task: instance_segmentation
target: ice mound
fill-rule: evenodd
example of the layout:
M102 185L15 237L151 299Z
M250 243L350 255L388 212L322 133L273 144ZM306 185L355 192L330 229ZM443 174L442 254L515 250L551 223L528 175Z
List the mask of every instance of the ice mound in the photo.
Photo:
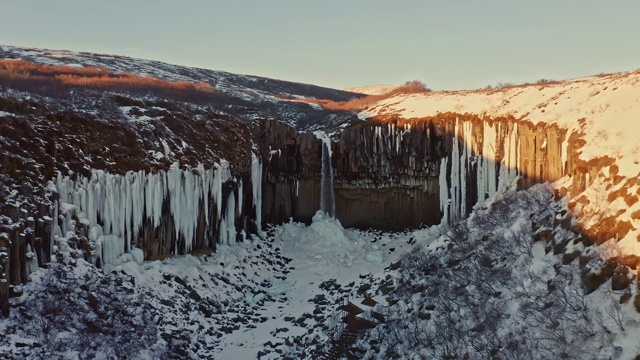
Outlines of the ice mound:
M291 223L283 225L282 231L280 237L286 246L293 247L310 257L319 258L333 258L343 262L351 262L354 257L354 253L360 250L357 242L349 238L346 233L339 220L331 217L322 211L318 211L312 218L312 223L308 226L297 223Z

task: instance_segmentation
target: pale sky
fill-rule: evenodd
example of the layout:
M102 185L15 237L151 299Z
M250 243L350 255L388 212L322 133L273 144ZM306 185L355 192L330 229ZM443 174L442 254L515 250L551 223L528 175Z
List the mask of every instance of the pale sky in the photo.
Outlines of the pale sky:
M336 88L387 83L396 84L415 79L426 82L433 89L471 89L501 82L521 83L542 78L564 79L640 68L640 0L486 0L360 1L340 0L305 1L283 0L222 1L186 0L180 1L88 0L0 0L0 44L115 54L158 60L179 64L314 84Z

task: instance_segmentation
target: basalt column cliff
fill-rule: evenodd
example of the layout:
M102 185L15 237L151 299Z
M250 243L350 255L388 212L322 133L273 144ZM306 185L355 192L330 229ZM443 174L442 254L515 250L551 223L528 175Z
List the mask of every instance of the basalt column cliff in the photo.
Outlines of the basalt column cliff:
M384 122L371 121L353 122L332 138L330 155L332 167L336 217L346 226L392 230L397 230L446 222L468 215L476 204L481 204L488 198L511 187L517 178L519 188L528 187L538 182L554 181L567 174L574 175L575 191L580 192L585 188L585 174L573 164L574 146L566 131L555 126L534 125L510 118L482 119L477 116L447 114L415 121L395 120ZM314 212L321 208L323 143L310 132L297 133L285 124L270 122L262 124L260 138L264 163L264 188L263 213L267 222L282 222L292 218L297 221L309 221Z

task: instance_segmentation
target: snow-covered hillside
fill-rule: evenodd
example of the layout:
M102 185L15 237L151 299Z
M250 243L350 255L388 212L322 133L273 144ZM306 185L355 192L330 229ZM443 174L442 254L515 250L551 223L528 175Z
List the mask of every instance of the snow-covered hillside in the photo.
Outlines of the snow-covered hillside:
M582 78L573 80L516 86L505 88L462 91L445 91L416 94L400 94L375 102L359 113L361 118L387 119L397 117L416 120L445 113L472 114L488 118L510 116L518 121L548 126L554 124L568 131L568 137L574 136L579 147L577 160L589 169L601 169L587 180L588 188L583 194L573 194L573 207L576 214L582 216L585 227L599 226L598 220L608 216L615 216L618 220L630 223L633 229L619 243L626 252L640 254L640 204L638 200L640 185L637 180L640 176L640 86L640 71L635 71ZM558 188L569 185L570 179L566 178L556 184Z
M606 155L615 157L620 166L620 176L636 176L640 171L640 164L636 155L640 152L640 140L637 135L640 131L640 71L630 72L596 76L549 84L516 86L502 89L488 89L450 92L445 91L406 95L402 94L380 101L362 112L361 116L368 117L393 114L408 119L432 116L445 112L478 114L490 117L509 116L536 124L541 122L550 124L554 123L573 132L585 133L582 137L586 142L582 149L581 159L587 160Z
M305 104L291 101L287 99L324 99L336 101L350 100L360 95L354 93L311 85L248 75L233 74L228 72L174 65L158 61L139 59L122 56L70 51L29 48L4 45L0 45L0 59L20 59L35 63L55 66L60 65L78 68L94 67L107 70L114 73L131 73L145 77L150 77L175 82L181 81L193 83L204 82L209 83L216 92L225 96L224 104L218 109L250 119L263 118L277 118L299 128L326 123L327 117L336 117L343 121L352 115L325 111L320 108L311 108Z
M381 309L387 322L363 334L349 353L353 358L378 359L561 359L630 359L638 355L637 337L640 333L639 320L640 298L631 299L637 292L637 286L625 287L634 276L617 261L608 261L603 268L603 247L590 245L581 237L558 223L556 214L562 212L563 202L554 202L551 190L539 184L529 189L517 192L509 191L473 214L466 221L461 221L401 258L401 266L395 275L396 289L389 297L390 306Z
M399 85L381 84L379 85L375 85L358 87L344 88L345 91L363 94L370 95L382 95L390 92L400 87Z

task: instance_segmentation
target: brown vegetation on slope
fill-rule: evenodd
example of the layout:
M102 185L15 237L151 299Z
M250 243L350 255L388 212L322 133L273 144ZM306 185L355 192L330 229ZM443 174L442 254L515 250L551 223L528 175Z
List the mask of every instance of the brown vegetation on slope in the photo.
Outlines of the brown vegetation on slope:
M533 83L527 82L516 84L510 82L504 83L500 82L495 85L488 85L484 88L487 90L494 90L514 88L524 87L531 86L542 86L555 85L563 82L555 80L550 79L542 78Z
M368 106L380 101L399 94L408 94L427 93L433 91L427 87L426 84L418 80L411 80L413 81L408 81L403 85L396 88L384 94L378 95L369 95L347 101L338 102L330 100L308 99L289 99L296 102L301 102L317 104L328 110L341 111L352 111L363 110Z
M20 83L27 88L32 88L41 86L64 87L83 87L103 89L115 89L122 90L132 89L148 91L167 90L172 91L187 92L195 94L212 94L216 92L209 83L205 82L192 83L184 81L170 81L149 77L142 76L128 72L114 73L104 68L88 67L57 66L35 63L23 60L0 60L0 81L14 85Z

